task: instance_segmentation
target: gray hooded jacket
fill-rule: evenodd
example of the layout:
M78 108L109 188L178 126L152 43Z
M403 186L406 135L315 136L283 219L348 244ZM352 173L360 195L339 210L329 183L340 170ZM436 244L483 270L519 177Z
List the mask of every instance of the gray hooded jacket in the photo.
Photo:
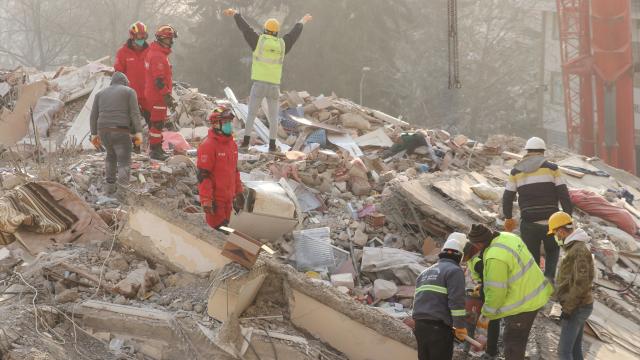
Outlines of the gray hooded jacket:
M120 72L115 72L112 77L110 86L98 92L94 99L90 120L91 135L97 135L99 129L108 128L118 128L129 129L131 133L136 133L141 132L142 127L136 92L128 86L129 82L126 76Z

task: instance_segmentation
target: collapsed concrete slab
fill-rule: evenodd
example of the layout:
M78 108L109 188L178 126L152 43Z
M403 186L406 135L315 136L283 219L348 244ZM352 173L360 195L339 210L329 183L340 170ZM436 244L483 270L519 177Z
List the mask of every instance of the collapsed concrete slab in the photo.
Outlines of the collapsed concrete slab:
M267 275L267 268L262 264L256 264L253 271L243 276L226 279L217 284L213 284L208 300L207 311L209 315L221 321L226 321L233 316L240 316L254 301Z
M417 355L415 349L415 340L410 330L400 322L374 308L357 303L334 288L314 281L287 265L283 264L263 253L252 270L247 274L216 284L209 297L208 312L210 316L223 321L229 318L231 314L240 315L253 301L267 277L275 277L283 283L285 301L288 305L285 310L293 324L354 359L415 359ZM213 236L203 223L198 224L182 215L166 209L152 200L135 201L129 212L129 232L131 239L123 241L141 253L181 270L195 272L206 269L219 269L226 263L220 254L222 247L222 234Z
M128 200L138 205L133 206L129 214L127 227L120 237L122 243L133 248L141 254L163 264L168 267L177 271L184 271L195 274L201 274L220 268L231 261L220 254L223 243L222 235L216 234L201 221L197 223L183 212L164 210L162 204L133 195Z
M130 306L90 300L82 303L76 307L75 315L79 318L82 326L92 330L95 336L107 342L117 339L121 341L134 342L140 352L154 359L163 360L185 358L210 358L231 359L227 354L209 341L194 321L188 318L179 318L174 314L160 310L141 308Z

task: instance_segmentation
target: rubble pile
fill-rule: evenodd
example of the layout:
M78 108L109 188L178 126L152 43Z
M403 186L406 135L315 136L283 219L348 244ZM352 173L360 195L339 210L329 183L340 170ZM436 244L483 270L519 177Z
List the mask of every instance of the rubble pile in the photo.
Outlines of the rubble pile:
M90 350L133 358L171 358L172 350L198 358L204 353L233 358L235 347L252 357L247 340L234 345L220 339L251 337L245 330L252 327L254 336L264 333L283 350L313 358L345 359L337 350L294 327L282 307L284 295L267 296L288 291L268 280L262 285L252 306L224 323L212 316L207 303L221 284L245 276L250 271L237 264L197 275L156 261L121 241L130 210L145 206L126 197L149 199L203 227L194 160L197 146L208 133L206 118L217 103L231 104L237 118L234 123L236 138L243 138L247 107L225 88L226 99L216 99L182 83L173 88L178 107L171 116L163 147L174 155L164 162L153 161L143 152L133 156L130 182L113 197L103 195L104 155L93 151L88 141L88 118L94 93L108 84L107 68L97 62L78 68L63 68L50 75L23 70L0 71L0 100L5 108L0 116L0 129L13 129L10 136L0 130L0 199L7 198L29 183L54 183L66 190L45 186L55 201L68 200L84 227L66 228L55 235L34 234L25 214L10 228L0 225L0 239L6 246L0 250L0 306L21 323L3 321L0 351L12 358L36 358L39 353L62 351L78 358ZM472 223L483 223L502 230L502 193L511 168L520 160L524 139L497 134L484 141L438 129L418 129L403 120L335 96L313 96L303 91L286 91L280 98L278 153L267 152L267 123L257 119L251 147L239 156L238 166L245 189L245 204L232 215L229 234L210 236L227 240L222 253L231 253L234 236L252 240L258 247L247 267L266 258L276 260L325 291L341 293L339 298L401 321L411 315L416 276L436 260L445 237L453 231L467 232ZM577 223L595 239L591 245L598 266L597 305L589 322L594 338L639 356L640 349L633 337L618 337L619 327L637 330L640 323L633 310L640 302L636 275L640 265L640 248L638 243L640 179L593 159L582 157L560 148L550 148L546 157L559 164L570 189ZM148 338L125 328L108 332L92 322L106 313L133 316L143 323L153 322L158 333ZM542 331L535 336L540 357L553 352L553 341ZM539 322L558 331L548 311ZM609 321L612 311L628 314L615 324ZM29 333L21 342L18 334Z

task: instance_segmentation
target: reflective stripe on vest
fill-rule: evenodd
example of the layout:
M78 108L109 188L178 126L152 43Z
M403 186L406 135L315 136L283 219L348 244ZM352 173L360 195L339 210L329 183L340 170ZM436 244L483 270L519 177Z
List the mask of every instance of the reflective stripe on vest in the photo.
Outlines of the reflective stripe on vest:
M444 287L439 286L435 285L423 285L417 288L416 289L415 294L418 294L419 292L428 291L434 292L442 294L448 294L448 290Z
M263 34L259 38L257 45L253 53L252 70L252 80L265 82L275 84L280 84L282 72L282 67L286 51L284 39L269 35Z
M458 316L456 317L462 316L466 316L466 310L464 309L460 309L462 310L451 310L451 315L454 316Z
M532 257L525 266L522 261L519 255L511 248L503 244L495 244L494 247L500 248L505 250L509 252L515 258L518 263L520 267L520 271L515 274L508 279L506 283L499 282L495 282L491 281L484 284L486 286L490 286L500 288L507 288L508 284L515 282L525 275L526 272L532 267L535 262Z
M485 289L487 293L494 291L499 292L503 298L497 303L492 304L491 297L486 298L489 302L485 302L482 313L492 320L538 309L546 304L552 291L552 287L545 278L543 273L538 266L526 246L517 235L503 232L491 242L490 246L484 251L484 261L490 262L494 260L508 265L508 273L492 276L485 271Z
M503 306L497 309L484 305L484 309L485 311L492 314L497 315L513 310L538 296L541 292L545 290L546 286L548 285L548 281L545 279L540 286L539 286L534 290L528 294L521 300L509 305Z

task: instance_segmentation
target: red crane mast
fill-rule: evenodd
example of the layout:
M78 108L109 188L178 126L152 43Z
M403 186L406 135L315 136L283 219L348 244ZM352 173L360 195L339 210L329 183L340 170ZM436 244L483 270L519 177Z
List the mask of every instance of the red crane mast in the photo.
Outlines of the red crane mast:
M570 147L588 156L596 155L612 165L636 174L634 117L633 110L633 69L630 6L629 0L557 0L561 56L563 75L564 95L568 140ZM594 98L596 112L594 117ZM597 118L597 126L593 121Z

